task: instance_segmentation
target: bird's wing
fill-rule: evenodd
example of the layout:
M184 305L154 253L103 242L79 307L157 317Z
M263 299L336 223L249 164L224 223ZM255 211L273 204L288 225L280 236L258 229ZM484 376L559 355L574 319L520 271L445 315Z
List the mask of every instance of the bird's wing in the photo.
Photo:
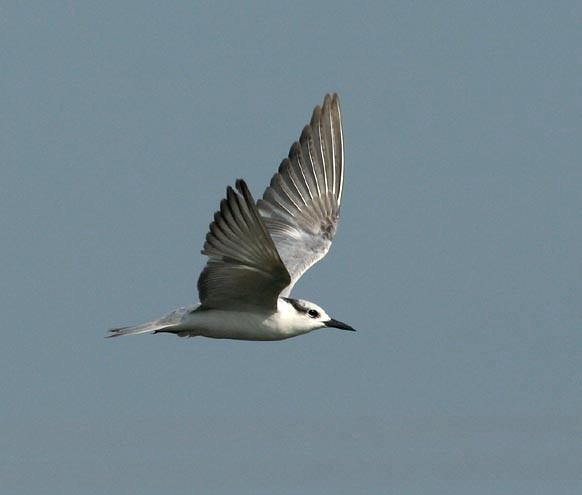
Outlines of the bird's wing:
M310 124L305 126L299 140L292 145L288 158L284 159L258 204L259 211L275 244L279 254L291 276L291 281L280 296L287 296L294 285L304 272L328 253L338 223L343 184L344 163L342 125L339 98L335 93L332 97L326 95L322 109L318 105L314 110Z
M231 187L227 187L227 197L221 201L220 210L215 213L202 253L210 257L197 282L202 309L237 309L260 308L276 312L279 293L290 283L291 279L259 214L253 198L245 182L239 179L236 183L237 194Z

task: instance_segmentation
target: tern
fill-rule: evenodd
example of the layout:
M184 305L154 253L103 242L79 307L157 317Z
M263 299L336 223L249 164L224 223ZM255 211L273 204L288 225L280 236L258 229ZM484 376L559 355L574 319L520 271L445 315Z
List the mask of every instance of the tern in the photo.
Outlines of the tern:
M354 331L353 327L332 318L318 305L308 301L289 297L292 289L303 273L327 254L337 228L343 187L344 167L343 137L339 97L327 94L321 107L316 106L309 124L304 127L298 142L294 142L260 200L256 203L244 180L238 178L235 190L229 186L211 225L202 251L209 259L198 280L198 288L200 303L177 309L158 319L137 326L113 328L109 337L150 333L168 333L183 337L202 336L212 338L257 341L276 341L302 335L318 329L335 328Z

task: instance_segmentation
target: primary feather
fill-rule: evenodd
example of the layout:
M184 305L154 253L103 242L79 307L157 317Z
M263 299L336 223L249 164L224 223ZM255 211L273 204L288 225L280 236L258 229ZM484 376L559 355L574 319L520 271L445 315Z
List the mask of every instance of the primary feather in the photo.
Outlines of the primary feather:
M258 212L253 198L245 182L239 179L236 183L237 192L228 186L226 199L221 201L220 209L215 215L202 252L210 258L200 276L198 282L200 301L204 309L244 309L248 307L257 307L275 311L279 294L290 282L290 277Z
M318 105L314 110L310 124L303 129L300 139L291 146L288 158L284 159L258 203L258 208L280 256L291 277L291 282L281 293L282 297L288 296L294 285L307 269L325 256L331 245L338 223L343 184L344 162L341 114L338 95L326 95L322 109Z

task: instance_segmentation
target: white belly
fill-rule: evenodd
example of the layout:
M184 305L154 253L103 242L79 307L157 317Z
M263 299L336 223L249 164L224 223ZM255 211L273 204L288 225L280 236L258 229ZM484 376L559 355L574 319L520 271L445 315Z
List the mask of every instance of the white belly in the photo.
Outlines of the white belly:
M297 331L291 328L284 328L281 319L277 313L271 314L260 314L234 311L214 310L202 310L184 315L179 328L184 330L179 335L188 336L202 336L219 339L251 340L258 341L283 340L304 333L303 331Z

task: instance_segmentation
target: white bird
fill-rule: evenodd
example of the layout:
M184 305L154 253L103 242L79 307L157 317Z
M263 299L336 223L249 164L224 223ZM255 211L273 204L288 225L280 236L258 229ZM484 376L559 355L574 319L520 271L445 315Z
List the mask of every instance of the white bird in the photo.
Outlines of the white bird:
M327 254L337 227L343 186L344 163L342 124L338 95L325 95L322 108L315 108L309 125L305 126L298 142L292 144L288 158L284 159L260 200L255 202L243 179L236 180L236 191L229 186L212 223L202 251L209 259L198 280L199 304L180 308L158 319L137 326L112 329L110 337L148 333L171 333L180 336L202 336L211 338L262 341L281 340L329 327L353 331L353 327L329 317L323 309L314 303L289 297L292 288L305 271Z

